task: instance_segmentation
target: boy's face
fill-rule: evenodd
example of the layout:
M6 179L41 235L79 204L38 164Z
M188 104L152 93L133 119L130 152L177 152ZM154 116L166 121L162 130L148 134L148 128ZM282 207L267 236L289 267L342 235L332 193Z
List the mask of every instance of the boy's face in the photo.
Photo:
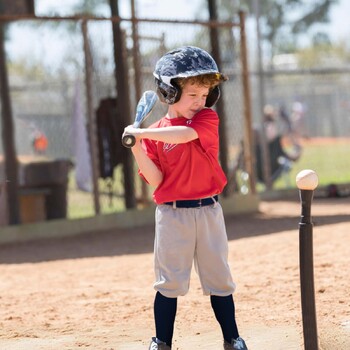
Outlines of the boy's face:
M206 100L209 92L209 88L202 85L188 83L183 87L180 100L176 103L172 105L172 112L178 117L184 117L191 120L194 115L205 107Z

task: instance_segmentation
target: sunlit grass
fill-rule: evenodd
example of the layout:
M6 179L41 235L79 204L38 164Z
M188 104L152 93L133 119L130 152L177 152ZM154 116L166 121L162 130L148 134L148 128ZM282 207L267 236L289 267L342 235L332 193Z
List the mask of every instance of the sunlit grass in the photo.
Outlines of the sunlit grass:
M326 140L318 139L304 141L302 154L299 160L293 164L290 173L279 179L275 182L274 187L275 189L286 188L286 179L290 179L290 187L296 187L295 180L297 173L304 169L312 169L318 174L319 182L319 186L326 186L330 184L337 184L350 183L350 139L330 139Z
M100 213L101 214L107 214L125 211L123 180L122 168L119 165L114 172L114 179L99 179L98 182ZM68 192L68 218L72 219L88 217L95 215L95 211L94 196L93 192L86 192L77 188L74 170L69 173ZM135 189L137 198L141 197L142 190L141 189L141 181L138 175L135 172Z

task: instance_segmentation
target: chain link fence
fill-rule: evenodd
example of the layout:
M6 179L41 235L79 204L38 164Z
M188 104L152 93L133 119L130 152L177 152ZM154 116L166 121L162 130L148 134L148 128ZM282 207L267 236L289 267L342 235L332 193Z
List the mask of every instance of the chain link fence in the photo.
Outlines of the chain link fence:
M67 205L67 217L72 218L91 216L96 214L96 199L93 192L91 157L89 105L92 111L98 131L101 115L98 111L103 110L109 101L109 109L116 109L111 113L116 119L110 125L121 122L118 118L118 105L112 25L110 20L98 18L85 18L88 42L84 42L83 19L75 18L42 18L34 20L9 21L6 28L10 39L6 44L8 72L15 133L15 145L18 158L21 167L33 162L49 162L53 160L66 160L71 164L68 174ZM155 90L153 71L156 62L164 53L173 48L186 45L196 45L211 52L210 31L214 26L207 23L148 20L136 22L130 20L120 21L124 39L128 79L127 86L131 112L128 118L131 124L136 108L136 104L144 90ZM244 125L244 101L242 81L241 45L240 26L236 23L216 23L220 43L221 65L220 70L230 78L222 87L222 102L224 113L221 117L227 128L228 162L230 169L237 155L242 138ZM100 213L108 213L125 210L125 175L123 171L123 153L117 150L115 166L111 176L101 175L101 153L99 153L99 174L97 182L97 193ZM137 175L135 166L134 186L136 201L140 205L146 205L152 201L150 192ZM11 47L22 45L24 37L36 44L32 56L20 57ZM149 119L145 123L145 127L166 114L166 105L158 103ZM120 136L124 126L120 125L116 129L116 148L121 149ZM47 143L38 149L36 140L44 135ZM3 145L0 144L0 155L3 156ZM91 60L87 60L87 50ZM15 31L17 36L10 37ZM90 85L86 82L90 79Z
M299 159L290 163L286 173L275 182L273 188L280 189L295 187L295 176L302 169L313 169L319 174L320 191L326 192L337 185L340 195L348 195L349 191L350 175L349 170L350 160L350 86L349 69L345 68L320 68L311 70L283 70L265 71L263 75L263 86L266 103L274 108L279 131L286 143L290 145L290 139L294 138L302 147ZM261 86L261 74L251 74L252 104L254 119L254 125L261 125L261 120L262 113L259 109L259 90Z
M288 114L292 116L293 108L302 107L303 119L303 134L307 137L325 137L330 138L349 137L350 133L350 82L349 69L321 69L309 71L298 70L288 71L266 71L264 77L266 101L278 108L282 106L286 108ZM258 76L252 78L252 91L258 91ZM257 104L253 104L254 112L258 115Z
M100 206L100 213L108 213L125 210L125 174L123 170L123 152L120 137L123 127L117 118L111 125L116 129L116 163L111 176L97 178L97 192L93 190L89 128L91 124L88 114L90 105L95 123L99 124L98 109L110 104L110 109L115 109L113 116L118 116L119 102L117 98L115 72L115 63L111 19L85 18L87 25L88 48L92 61L87 61L82 18L44 18L34 20L9 21L7 25L8 40L6 46L8 59L7 63L15 129L16 151L21 164L54 160L67 160L71 165L68 172L67 207L67 217L74 218L96 215L96 199ZM152 73L156 62L166 51L179 46L196 45L211 52L210 30L216 26L220 50L220 70L229 76L229 80L222 85L223 112L220 116L225 126L227 147L227 169L230 189L244 193L249 192L249 176L236 178L237 166L245 136L245 123L247 110L242 61L242 27L237 23L214 23L149 20L139 21L121 20L120 24L124 37L127 72L127 93L130 99L130 115L126 117L132 122L137 102L143 91L155 89ZM275 72L265 73L265 89L266 101L277 108L284 106L291 116L293 103L299 102L305 110L302 131L303 153L292 169L305 167L323 171L331 166L337 170L321 183L350 183L350 176L346 176L350 167L349 143L350 121L350 85L348 73L321 72ZM258 109L258 75L251 74L250 84L254 124L261 126L261 113ZM138 177L134 166L134 186L137 203L141 206L151 202L151 193ZM21 57L12 48L22 44L25 37L36 46L31 56ZM145 127L163 116L167 107L159 102L146 122ZM277 188L292 186L293 170L277 182ZM35 143L39 134L47 138L47 145L40 150ZM332 153L325 157L326 152L332 143ZM3 145L0 143L0 157L3 158ZM88 75L91 79L89 88L87 82ZM17 33L16 37L10 37L13 32Z

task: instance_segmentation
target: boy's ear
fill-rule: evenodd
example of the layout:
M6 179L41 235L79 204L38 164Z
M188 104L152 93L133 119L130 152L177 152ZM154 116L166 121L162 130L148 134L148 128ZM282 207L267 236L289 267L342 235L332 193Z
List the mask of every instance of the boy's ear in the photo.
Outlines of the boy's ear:
M219 86L215 86L210 92L207 97L205 106L207 107L211 107L215 105L216 101L217 102L221 95Z

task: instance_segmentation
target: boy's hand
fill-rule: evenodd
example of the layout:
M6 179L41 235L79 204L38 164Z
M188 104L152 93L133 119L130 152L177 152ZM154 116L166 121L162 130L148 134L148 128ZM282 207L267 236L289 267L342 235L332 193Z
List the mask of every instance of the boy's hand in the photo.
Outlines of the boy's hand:
M127 125L129 126L125 127L124 132L124 134L129 134L134 135L139 129L132 126L134 125Z
M140 135L140 129L138 128L133 127L133 125L128 125L124 130L122 137L122 141L125 147L133 147L140 139L140 138L136 136ZM125 136L129 136L127 135L131 135L133 136L133 140L130 140L130 138L125 140ZM130 145L126 144L126 140L130 141Z

